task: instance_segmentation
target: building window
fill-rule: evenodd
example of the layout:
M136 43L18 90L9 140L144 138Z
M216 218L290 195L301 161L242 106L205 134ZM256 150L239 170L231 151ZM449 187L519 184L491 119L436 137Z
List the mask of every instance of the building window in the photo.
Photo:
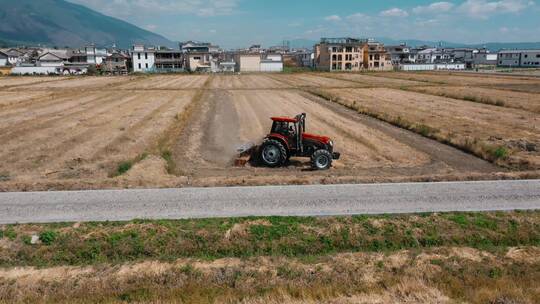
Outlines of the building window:
M528 58L528 55L526 54L525 53L524 58Z
M537 53L536 58L540 58L540 54L538 54Z
M141 67L141 63L139 63L138 66L139 69L143 68Z
M148 63L146 63L145 66L146 69L148 69Z
M148 57L148 53L145 53L145 58L147 61Z
M141 53L137 53L139 61L141 58Z

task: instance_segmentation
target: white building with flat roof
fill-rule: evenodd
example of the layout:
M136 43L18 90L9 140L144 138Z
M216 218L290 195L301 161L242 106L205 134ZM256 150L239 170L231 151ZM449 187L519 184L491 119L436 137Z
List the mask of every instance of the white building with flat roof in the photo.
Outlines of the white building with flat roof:
M147 48L143 45L135 45L131 53L132 62L133 68L133 72L151 72L155 70L155 48Z

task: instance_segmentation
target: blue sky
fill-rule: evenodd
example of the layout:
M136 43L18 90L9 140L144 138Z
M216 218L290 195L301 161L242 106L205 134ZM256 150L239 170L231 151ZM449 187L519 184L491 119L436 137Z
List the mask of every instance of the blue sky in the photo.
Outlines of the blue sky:
M379 1L357 0L336 0L332 1L312 0L120 0L68 0L72 2L82 4L105 14L125 20L143 28L159 33L172 40L203 40L213 42L227 48L248 46L254 43L259 43L267 46L276 44L283 40L302 39L317 40L321 37L350 36L366 38L381 37L396 39L413 39L470 43L493 42L540 42L540 0L464 0L455 1L395 0Z

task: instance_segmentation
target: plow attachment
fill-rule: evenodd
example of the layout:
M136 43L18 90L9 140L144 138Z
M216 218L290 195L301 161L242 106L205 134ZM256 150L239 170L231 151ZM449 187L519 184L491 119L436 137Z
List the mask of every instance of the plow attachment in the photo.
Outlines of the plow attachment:
M254 143L250 142L242 145L237 148L237 156L234 160L234 166L237 167L243 167L247 165L247 164L252 158L255 154L259 146Z

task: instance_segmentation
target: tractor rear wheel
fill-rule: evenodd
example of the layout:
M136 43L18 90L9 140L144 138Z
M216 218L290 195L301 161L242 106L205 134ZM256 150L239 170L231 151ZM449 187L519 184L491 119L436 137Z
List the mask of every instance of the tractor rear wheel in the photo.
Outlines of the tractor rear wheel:
M329 169L332 165L332 156L330 152L326 150L321 149L314 152L311 158L311 163L313 168L319 170L325 170Z
M283 144L279 141L270 139L263 142L261 148L261 152L260 157L264 165L271 167L277 167L281 166L286 162L287 158L287 152Z

